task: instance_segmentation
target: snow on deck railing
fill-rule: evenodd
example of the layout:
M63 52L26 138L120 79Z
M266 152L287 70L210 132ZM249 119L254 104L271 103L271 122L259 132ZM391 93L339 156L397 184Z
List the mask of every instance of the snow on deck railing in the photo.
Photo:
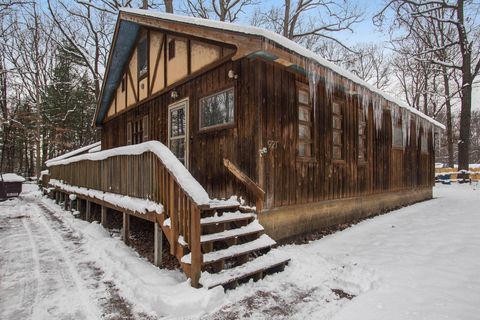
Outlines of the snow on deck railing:
M85 160L96 161L104 160L111 157L118 156L139 155L147 152L151 152L159 158L168 171L172 174L186 194L198 205L209 205L210 199L206 191L169 149L169 148L157 141L150 141L139 144L124 146L93 153L89 153L55 161L50 161L45 164L49 167L68 164Z
M46 163L47 167L49 163L58 161L66 159L72 157L76 156L82 153L88 152L92 149L101 147L101 142L99 141L94 143L77 149L64 154L46 161Z
M74 186L69 185L55 179L51 179L49 183L53 186L61 189L68 192L85 196L108 202L118 207L126 209L135 212L144 213L153 212L161 214L165 211L163 205L149 200L132 197L113 193L105 192L99 190L95 190L82 187Z

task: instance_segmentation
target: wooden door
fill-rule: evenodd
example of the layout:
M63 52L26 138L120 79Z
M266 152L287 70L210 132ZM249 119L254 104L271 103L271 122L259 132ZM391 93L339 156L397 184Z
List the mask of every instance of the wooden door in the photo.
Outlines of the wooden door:
M169 106L168 111L168 146L175 156L188 168L188 127L189 129L188 120L188 98L173 104Z

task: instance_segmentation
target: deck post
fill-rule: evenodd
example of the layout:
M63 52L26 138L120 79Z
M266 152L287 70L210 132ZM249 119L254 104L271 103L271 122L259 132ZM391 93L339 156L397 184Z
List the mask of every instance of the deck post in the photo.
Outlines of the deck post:
M154 222L154 265L158 267L160 267L162 264L163 241L163 232L158 222Z
M80 200L77 196L76 203L76 212L77 210L80 214L81 210L81 198Z
M102 205L101 208L101 224L105 229L107 225L107 207L106 207Z
M200 241L201 237L200 217L201 217L200 209L192 204L191 207L192 217L191 231L191 283L192 287L198 288L200 286L199 281L200 279L202 262L201 245Z
M124 210L123 215L123 222L122 237L125 244L128 245L130 244L130 215L126 212Z
M58 204L59 204L59 193L56 189L54 192L55 192L55 203Z
M65 194L65 203L64 208L67 212L69 210L70 204L70 198L68 194L69 193Z
M86 201L86 221L89 222L90 222L91 218L91 202L87 200Z

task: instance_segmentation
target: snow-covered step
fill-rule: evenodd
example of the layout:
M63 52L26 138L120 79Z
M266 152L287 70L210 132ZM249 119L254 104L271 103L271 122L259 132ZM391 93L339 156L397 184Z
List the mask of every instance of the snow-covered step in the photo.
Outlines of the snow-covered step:
M200 283L207 288L212 288L221 285L228 285L245 278L257 275L260 279L263 275L263 272L272 270L276 268L283 269L283 266L290 261L289 257L277 250L273 250L268 253L246 263L231 269L227 269L217 273L203 272L200 279Z
M258 233L264 231L263 226L257 221L259 220L255 220L245 226L216 233L204 235L201 236L201 242L202 244L206 243L211 242L244 236Z
M212 225L237 221L239 221L252 219L256 216L252 213L243 213L239 211L236 211L232 212L225 212L220 216L216 214L214 216L210 217L202 218L201 221L201 225L203 226Z
M269 235L264 234L257 239L243 244L238 245L234 245L226 249L216 251L207 253L203 255L203 263L207 264L226 259L250 253L250 252L263 249L266 249L276 244L276 242L268 236ZM190 253L182 257L181 261L182 263L191 264L191 255Z

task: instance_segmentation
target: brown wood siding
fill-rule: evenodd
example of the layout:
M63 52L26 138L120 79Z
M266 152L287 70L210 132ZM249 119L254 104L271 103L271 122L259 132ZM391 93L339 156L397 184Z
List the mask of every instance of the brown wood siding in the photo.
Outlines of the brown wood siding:
M264 162L266 201L266 208L271 208L367 195L433 185L433 147L429 137L429 154L420 154L418 139L415 136L415 126L411 128L412 134L410 142L404 150L392 149L392 122L390 111L384 110L381 127L377 129L373 123L374 115L372 104L369 106L367 121L367 161L358 164L358 110L361 101L358 96L346 94L345 89L337 85L331 97L328 97L326 87L322 80L316 88L317 92L314 127L314 161L299 159L297 155L298 121L296 81L308 83L307 78L292 73L283 68L265 61L256 69L262 83L260 87L264 98L263 113L263 130L261 146L268 147L269 141L278 142L276 149L269 149L267 155L259 160ZM334 98L346 103L343 116L344 140L344 152L343 160L332 160L332 114L331 101Z
M189 153L190 170L193 175L205 188L212 197L228 197L232 195L249 196L246 190L226 169L223 164L223 158L227 158L238 166L241 170L255 181L257 181L256 166L257 142L255 133L257 129L256 117L255 78L255 62L247 59L236 62L227 62L175 88L178 93L178 98L173 100L168 92L137 107L105 123L102 129L102 148L106 149L126 145L126 123L148 114L150 132L148 137L153 140L157 140L167 145L168 111L169 105L184 98L189 98L189 122L190 126ZM235 87L235 126L210 130L199 131L199 99L203 97L229 87ZM229 69L241 75L237 80L229 79L228 74Z
M398 191L433 185L434 173L433 143L429 137L429 154L421 154L419 147L419 140L413 120L409 141L404 149L392 149L392 131L390 111L385 109L381 128L377 129L373 122L374 114L372 105L368 106L366 159L365 163L358 164L358 112L361 96L347 94L344 84L336 86L332 96L328 96L324 81L320 80L316 89L316 103L314 107L313 158L300 160L297 156L298 122L297 82L308 84L307 78L294 73L274 63L245 58L234 62L226 62L176 87L178 99L172 100L169 91L105 123L102 132L102 148L111 148L126 144L126 122L148 114L150 132L149 137L167 144L167 115L168 105L185 97L189 97L190 142L189 159L191 173L206 189L212 197L228 197L232 195L243 195L253 202L246 190L224 167L223 158L230 160L266 192L265 209L380 193ZM199 99L232 86L235 88L235 125L220 129L199 131ZM334 96L345 103L343 119L344 137L344 155L342 161L332 161L332 115L331 100ZM235 80L228 77L228 70L233 70L239 77ZM261 148L267 148L268 152L260 156Z

